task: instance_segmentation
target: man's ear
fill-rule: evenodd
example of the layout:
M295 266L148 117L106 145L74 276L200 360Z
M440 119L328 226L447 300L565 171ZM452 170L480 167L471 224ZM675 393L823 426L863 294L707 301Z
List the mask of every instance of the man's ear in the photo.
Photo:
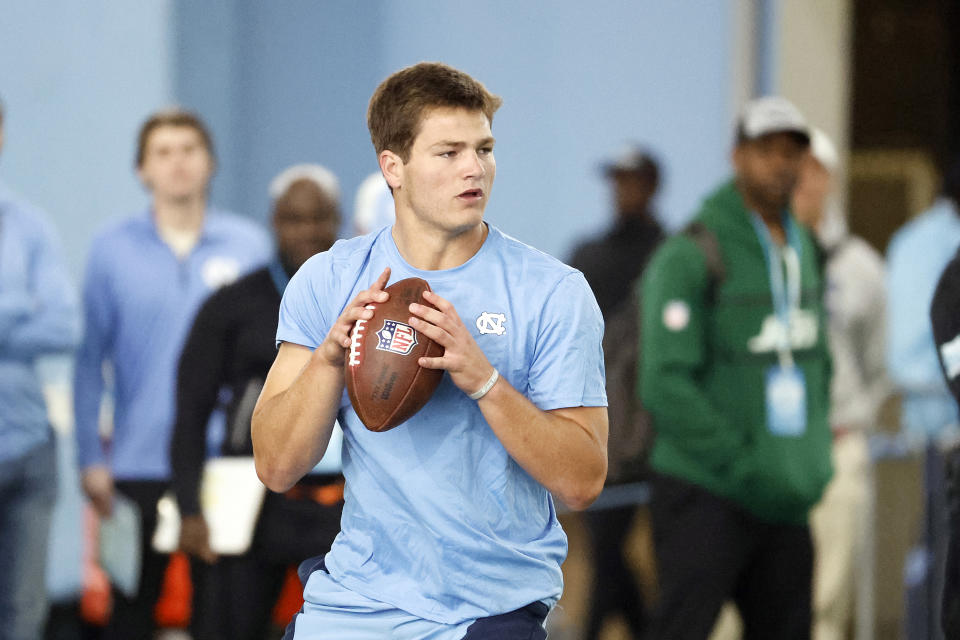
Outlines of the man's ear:
M271 210L269 221L271 229L276 237L276 233L277 235L278 219L276 203L274 201L274 205Z
M403 180L403 174L404 164L401 158L395 153L389 150L385 150L380 153L378 160L383 175L386 181L393 191L401 187Z
M142 170L139 166L136 171L137 176L143 186L148 190L152 190L152 186Z
M743 156L744 152L742 144L736 144L731 151L730 158L731 164L739 173L743 160Z

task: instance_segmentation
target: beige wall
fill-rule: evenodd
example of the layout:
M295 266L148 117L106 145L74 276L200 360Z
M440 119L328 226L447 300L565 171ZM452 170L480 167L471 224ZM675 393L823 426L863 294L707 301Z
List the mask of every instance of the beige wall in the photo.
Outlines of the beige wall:
M730 89L731 113L737 115L745 103L753 97L755 92L754 85L756 73L756 47L759 36L757 32L758 0L733 0L733 9L731 13L732 24L730 31L733 40L731 61L732 67L730 76L732 80Z
M796 103L812 123L825 131L835 142L845 165L849 149L849 122L852 93L852 0L779 0L778 13L776 91Z
M756 67L763 62L757 59L756 45L760 38L761 4L772 4L777 20L772 40L776 62L773 92L784 96L797 104L812 123L825 131L835 141L845 166L849 149L849 118L852 93L851 78L852 56L852 0L732 0L732 84L729 97L733 113L738 113L743 104L755 94Z

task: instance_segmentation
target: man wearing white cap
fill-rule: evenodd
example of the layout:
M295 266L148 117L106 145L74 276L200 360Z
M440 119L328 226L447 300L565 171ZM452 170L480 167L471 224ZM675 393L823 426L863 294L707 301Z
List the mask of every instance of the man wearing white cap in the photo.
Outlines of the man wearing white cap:
M830 423L833 433L833 459L835 474L820 503L810 515L816 553L814 589L814 637L818 640L845 639L852 618L855 589L858 583L857 569L864 550L869 492L867 436L875 427L880 409L890 390L885 368L886 322L884 268L882 256L862 239L848 233L845 216L832 189L833 179L839 167L839 157L834 145L824 132L815 128L811 131L811 148L801 167L800 178L793 195L793 211L798 220L816 233L825 254L826 299L829 335L834 367L831 389Z
M782 98L766 97L749 102L740 118L732 158L735 176L706 197L694 221L703 229L699 243L688 233L669 238L653 256L642 280L640 394L658 432L649 462L653 469L651 513L660 592L647 638L707 639L723 603L732 598L744 621L744 639L806 640L810 638L813 550L807 516L830 478L830 431L827 418L830 371L820 262L813 235L796 221L788 206L809 142L809 128L798 109ZM723 269L711 268L715 253L719 253ZM707 251L706 234L713 237L716 251Z

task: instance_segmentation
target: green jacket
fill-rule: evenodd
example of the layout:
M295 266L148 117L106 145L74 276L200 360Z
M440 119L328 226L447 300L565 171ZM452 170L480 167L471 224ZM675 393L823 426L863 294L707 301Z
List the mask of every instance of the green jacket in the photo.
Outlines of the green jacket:
M651 259L641 283L641 349L638 394L653 418L656 436L650 464L659 472L687 480L738 503L765 522L805 524L809 509L818 501L831 475L831 434L828 423L831 365L828 351L819 253L809 232L801 230L801 310L793 322L791 343L794 359L806 379L807 428L801 436L777 436L766 427L766 371L777 363L776 340L770 338L771 321L775 319L766 257L740 193L730 181L706 198L696 219L716 236L727 274L719 284L708 274L703 251L685 234L676 235L664 243Z

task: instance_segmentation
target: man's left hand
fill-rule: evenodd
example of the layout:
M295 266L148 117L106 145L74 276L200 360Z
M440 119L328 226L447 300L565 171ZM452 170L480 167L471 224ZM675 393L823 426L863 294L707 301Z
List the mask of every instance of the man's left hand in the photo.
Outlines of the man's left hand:
M433 369L443 369L448 371L454 384L467 394L475 393L490 379L494 369L485 355L457 313L452 303L432 291L423 292L424 300L436 308L413 302L408 308L414 316L410 318L410 323L414 328L444 347L444 354L439 357L423 357L419 359L420 366Z

